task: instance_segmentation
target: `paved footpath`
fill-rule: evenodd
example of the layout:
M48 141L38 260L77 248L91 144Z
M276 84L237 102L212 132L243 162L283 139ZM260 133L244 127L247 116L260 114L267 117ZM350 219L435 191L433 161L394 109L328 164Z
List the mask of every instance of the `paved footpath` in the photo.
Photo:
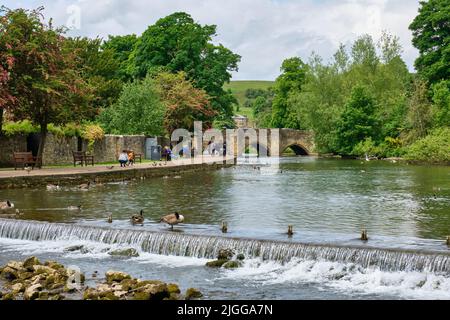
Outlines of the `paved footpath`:
M79 166L75 167L51 168L34 169L29 171L20 169L16 170L12 169L0 170L0 179L5 178L19 178L34 177L57 176L65 176L91 174L96 174L133 171L139 170L160 169L165 167L170 168L181 168L184 166L192 167L192 165L197 165L218 163L220 164L227 160L229 163L233 164L233 158L217 157L205 157L207 156L196 159L187 159L164 162L165 161L157 162L138 163L132 166L121 168L119 164L115 165L99 165L84 167Z

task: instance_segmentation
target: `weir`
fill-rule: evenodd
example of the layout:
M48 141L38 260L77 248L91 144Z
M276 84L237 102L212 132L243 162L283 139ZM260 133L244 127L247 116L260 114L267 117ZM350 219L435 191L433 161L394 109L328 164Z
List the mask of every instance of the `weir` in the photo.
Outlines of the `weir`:
M19 220L0 219L0 238L4 238L37 241L72 240L82 240L98 242L109 244L122 244L136 247L145 252L163 255L170 255L214 259L220 249L227 248L233 249L237 253L242 253L248 258L258 258L282 262L287 262L294 258L305 260L322 260L356 264L365 268L374 267L387 271L420 271L450 274L450 253L427 251L402 250L317 244L263 240L187 234L182 234L170 232L157 232L140 230L107 228L92 226Z

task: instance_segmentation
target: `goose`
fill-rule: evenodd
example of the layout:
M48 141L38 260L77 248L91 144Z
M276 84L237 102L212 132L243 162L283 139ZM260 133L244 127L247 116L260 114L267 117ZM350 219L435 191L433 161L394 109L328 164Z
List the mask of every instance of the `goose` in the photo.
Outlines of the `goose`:
M160 222L164 222L170 225L172 230L173 230L173 226L178 224L184 222L184 216L179 214L180 213L176 212L172 214L170 214L165 216L160 219Z
M91 184L89 180L86 184L82 184L78 186L80 187L77 188L84 190L88 190L90 186L90 185Z
M9 210L14 208L14 204L8 200L7 200L3 202L0 202L0 210Z
M81 211L82 206L80 205L76 206L69 206L67 209L70 211Z
M133 215L131 218L131 222L134 224L142 224L144 221L143 211L142 209L138 215Z

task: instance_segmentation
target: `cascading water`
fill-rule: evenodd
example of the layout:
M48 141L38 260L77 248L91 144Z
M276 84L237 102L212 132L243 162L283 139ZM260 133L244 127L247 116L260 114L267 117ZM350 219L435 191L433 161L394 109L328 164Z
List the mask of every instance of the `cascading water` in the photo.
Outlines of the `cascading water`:
M230 248L250 258L258 258L286 263L292 259L333 261L345 263L354 263L366 267L376 267L385 271L420 271L440 273L450 275L450 255L442 252L385 249L375 248L309 244L292 242L273 241L198 235L190 235L167 232L155 232L139 230L105 228L72 224L47 223L31 221L0 219L0 238L4 238L36 241L71 240L82 240L98 242L106 244L121 244L139 247L145 252L162 255L182 256L213 259L221 248Z

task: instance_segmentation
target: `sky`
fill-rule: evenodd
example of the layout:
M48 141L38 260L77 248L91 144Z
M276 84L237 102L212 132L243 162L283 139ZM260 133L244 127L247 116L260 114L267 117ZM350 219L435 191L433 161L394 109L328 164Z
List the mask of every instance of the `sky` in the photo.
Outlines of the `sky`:
M242 56L238 72L233 73L233 80L274 80L279 74L282 61L288 57L298 56L306 63L312 52L319 54L326 62L330 59L341 42L349 47L359 35L368 34L378 41L383 29L399 37L403 48L402 56L411 71L414 71L414 61L419 53L411 44L412 34L407 28L417 14L419 4L419 0L126 0L0 0L0 3L10 8L34 8L45 6L45 17L52 17L56 25L64 25L70 28L69 35L107 38L109 34L117 35L134 34L140 35L149 25L154 24L157 20L174 12L183 11L189 13L199 23L217 25L217 35L214 39L214 43L220 43Z

